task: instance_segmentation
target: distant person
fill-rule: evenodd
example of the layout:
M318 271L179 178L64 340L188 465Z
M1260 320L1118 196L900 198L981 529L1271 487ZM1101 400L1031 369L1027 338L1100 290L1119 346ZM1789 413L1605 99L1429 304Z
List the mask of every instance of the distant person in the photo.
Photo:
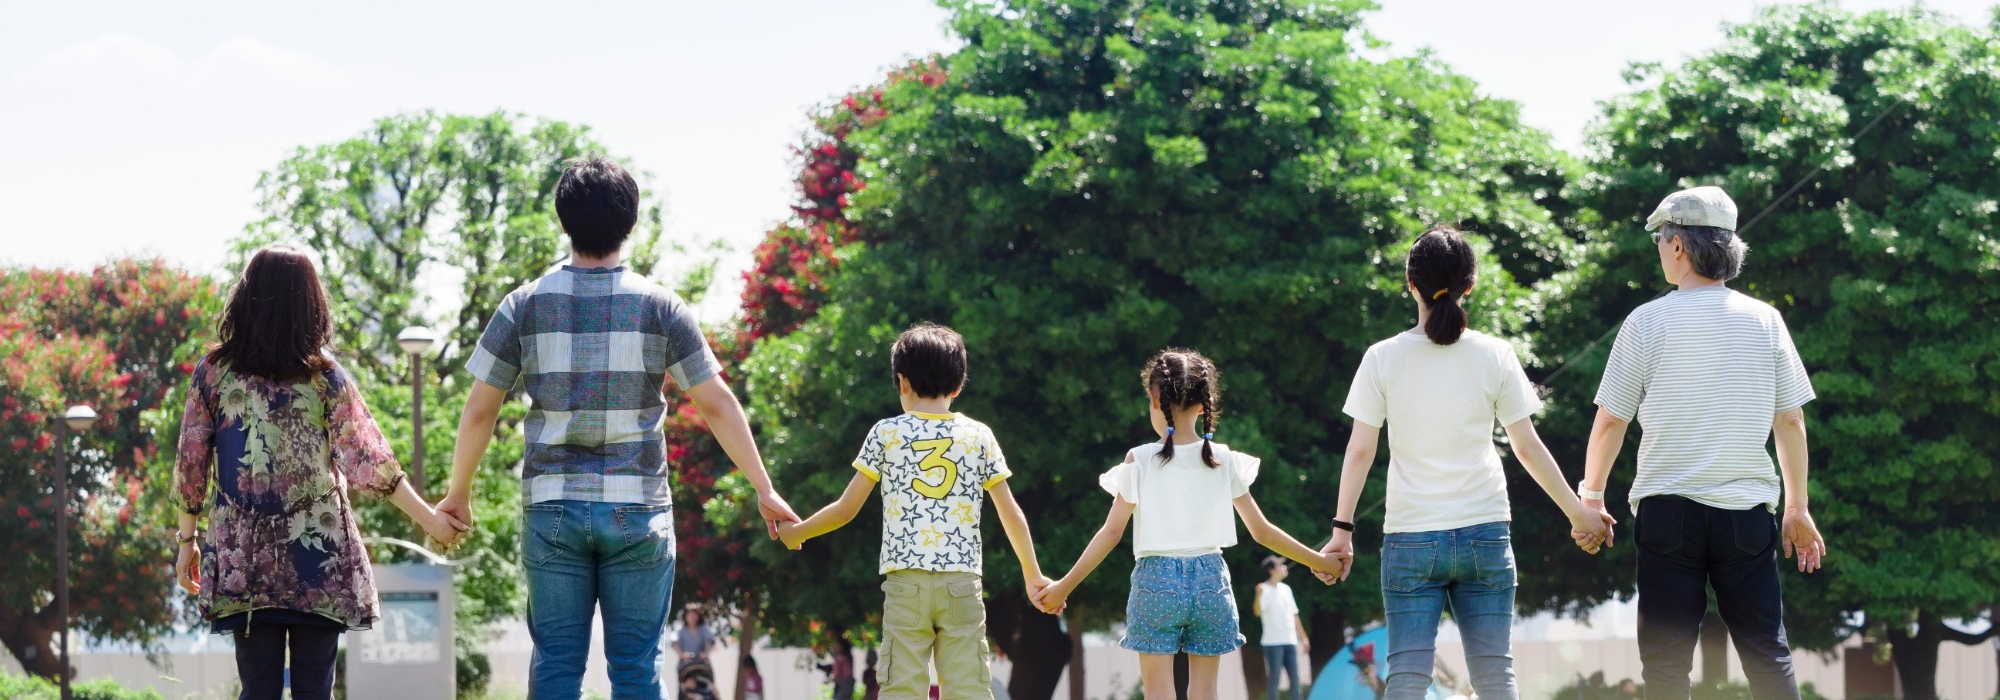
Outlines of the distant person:
M1414 243L1405 264L1405 290L1416 306L1416 327L1370 346L1357 369L1342 411L1354 420L1342 472L1329 552L1352 552L1357 505L1376 457L1382 428L1388 427L1390 451L1381 571L1388 649L1385 697L1395 700L1419 700L1432 686L1437 634L1442 615L1449 610L1462 635L1469 678L1480 700L1515 700L1518 696L1510 647L1517 574L1511 542L1511 512L1502 460L1494 445L1495 424L1503 427L1522 466L1563 511L1592 550L1610 535L1605 517L1583 506L1535 431L1532 415L1542 407L1509 342L1471 329L1462 303L1478 280L1475 250L1457 230L1442 226L1423 233Z
M1692 659L1711 588L1756 700L1796 700L1800 695L1783 621L1777 554L1780 545L1803 573L1818 570L1826 547L1809 512L1807 435L1802 407L1816 396L1782 316L1772 306L1726 287L1742 268L1747 247L1736 233L1736 204L1718 187L1698 187L1669 194L1647 220L1665 280L1677 289L1635 310L1624 322L1610 352L1595 402L1599 407L1588 444L1585 478L1578 489L1586 504L1602 512L1607 480L1632 420L1643 427L1630 499L1636 511L1638 636L1648 700L1686 700L1691 694ZM1783 485L1766 449L1774 437ZM1785 499L1782 520L1773 517L1781 492Z
M843 635L836 639L835 648L830 663L821 667L828 675L832 686L832 700L854 700L855 677L852 654L853 650L852 643Z
M1127 629L1120 647L1139 653L1142 686L1149 700L1175 697L1174 655L1188 654L1188 696L1194 700L1212 700L1217 696L1220 658L1244 645L1228 568L1220 551L1237 543L1236 518L1240 518L1258 543L1320 571L1338 572L1348 554L1321 554L1302 544L1264 517L1250 491L1261 462L1213 440L1220 398L1219 371L1208 358L1192 350L1166 349L1151 357L1140 374L1156 439L1128 450L1122 462L1100 476L1099 483L1112 497L1106 520L1068 573L1037 596L1037 607L1046 612L1061 611L1069 594L1088 577L1132 525L1135 561L1125 617Z
M1308 653L1307 638L1292 590L1284 582L1289 572L1286 560L1278 556L1268 556L1261 563L1268 579L1257 586L1253 600L1253 612L1259 616L1262 633L1260 644L1264 652L1267 683L1267 700L1278 700L1279 674L1282 669L1289 682L1291 700L1302 700L1303 688L1299 672L1299 657Z
M968 377L968 352L960 333L926 321L903 331L890 348L890 367L902 414L879 421L871 428L853 464L856 473L839 499L800 523L779 526L780 537L790 549L851 522L879 483L884 511L879 564L885 595L882 623L882 696L894 700L918 700L928 684L933 661L945 700L991 700L982 573L985 552L980 529L981 508L989 495L1022 569L1026 594L1031 598L1051 582L1040 571L1029 526L1006 481L1013 475L997 440L988 426L950 409ZM853 688L850 656L848 693Z
M696 662L709 662L709 652L717 643L716 637L706 624L703 614L697 605L687 604L683 611L683 625L676 635L673 644L679 656L679 665L683 667Z
M236 282L218 328L217 341L194 368L188 388L174 475L174 501L179 506L177 576L213 632L233 635L242 700L277 700L285 690L289 658L291 698L321 700L331 697L338 637L344 630L370 628L380 613L369 558L351 506L351 491L387 498L438 541L455 541L463 525L429 507L406 480L352 376L331 357L332 324L326 296L311 260L302 252L284 245L257 250Z
M695 313L678 295L622 265L619 253L639 217L640 192L635 179L613 160L595 156L570 163L552 189L553 205L571 249L570 263L512 291L500 303L465 363L473 381L463 409L449 490L438 508L470 523L473 476L487 451L501 409L517 386L532 400L523 427L527 442L520 466L527 625L535 648L529 664L528 694L538 700L574 700L580 696L594 614L602 614L605 659L614 700L658 698L670 688L662 682L675 560L670 471L662 426L668 387L677 387L698 410L717 442L754 489L760 514L774 538L777 522L798 519L772 486L738 400L724 379Z
M744 700L764 700L764 683L755 658L746 653L740 659L743 668Z
M877 669L878 661L878 654L876 649L870 648L865 656L865 666L861 680L863 692L863 700L878 700L880 695L880 686Z

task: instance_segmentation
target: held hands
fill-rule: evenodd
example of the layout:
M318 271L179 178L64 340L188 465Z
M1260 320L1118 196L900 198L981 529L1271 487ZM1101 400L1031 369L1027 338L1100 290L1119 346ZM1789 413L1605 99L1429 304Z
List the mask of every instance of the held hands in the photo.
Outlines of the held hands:
M1786 558L1792 558L1796 555L1798 570L1806 574L1819 570L1827 548L1808 510L1802 506L1787 506L1781 520L1781 534Z
M447 551L455 548L470 529L470 525L442 508L434 508L418 519L418 523L425 531L428 537Z
M457 533L442 533L434 528L431 523L421 523L429 536L438 543L448 548L455 547L474 521L468 494L451 489L434 507L435 513L441 517L436 519L448 524Z
M796 551L802 548L802 544L806 539L800 531L799 522L785 522L781 521L776 523L766 522L769 526L775 529L776 536L787 549Z
M1066 599L1077 584L1066 578L1046 585L1033 598L1035 607L1045 613L1052 614L1058 614L1066 608Z
M1343 529L1336 528L1327 544L1319 551L1328 558L1326 569L1315 565L1313 573L1323 584L1331 585L1346 580L1351 572L1355 550L1352 541L1352 533Z
M1612 526L1618 522L1608 513L1604 502L1586 499L1582 501L1584 508L1579 512L1571 513L1572 537L1577 546L1587 553L1595 555L1603 548L1614 547L1615 533Z
M201 586L199 582L200 553L195 542L185 542L178 545L176 568L177 579L180 587L190 595L200 594Z
M784 499L773 490L757 493L757 502L761 517L766 522L769 537L774 540L781 539L779 523L796 523L801 520ZM792 543L787 541L786 546L791 549L799 549Z
M1052 609L1043 607L1040 598L1048 588L1054 585L1054 581L1045 576L1040 576L1027 580L1025 584L1027 594L1033 604L1042 612L1050 614L1060 614L1064 610L1060 607Z

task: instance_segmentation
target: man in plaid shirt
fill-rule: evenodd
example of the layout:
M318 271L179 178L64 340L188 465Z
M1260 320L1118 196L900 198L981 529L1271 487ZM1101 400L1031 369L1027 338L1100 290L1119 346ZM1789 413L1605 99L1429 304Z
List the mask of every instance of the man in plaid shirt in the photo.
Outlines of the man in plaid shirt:
M466 367L477 378L464 410L449 491L438 507L469 524L472 473L483 457L508 392L521 385L532 401L524 431L527 442L522 471L526 534L523 549L529 596L528 625L535 648L530 671L529 696L541 700L578 698L594 611L604 617L604 647L614 698L662 698L662 639L669 617L675 557L670 480L662 427L667 382L683 391L701 412L721 446L757 490L760 513L774 534L776 522L799 520L771 484L741 409L689 308L676 294L619 265L619 251L637 220L639 193L635 180L617 163L600 157L576 162L566 170L556 188L556 210L572 247L572 263L508 294L485 330Z

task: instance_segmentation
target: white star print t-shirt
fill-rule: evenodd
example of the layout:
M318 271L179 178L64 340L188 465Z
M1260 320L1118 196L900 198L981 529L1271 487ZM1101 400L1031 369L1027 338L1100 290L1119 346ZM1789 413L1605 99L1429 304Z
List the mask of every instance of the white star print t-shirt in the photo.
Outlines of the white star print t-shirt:
M941 414L910 412L875 423L854 463L854 468L878 482L884 508L880 573L902 570L982 573L983 555L979 526L986 489L1011 476L1000 448L987 426L957 413Z

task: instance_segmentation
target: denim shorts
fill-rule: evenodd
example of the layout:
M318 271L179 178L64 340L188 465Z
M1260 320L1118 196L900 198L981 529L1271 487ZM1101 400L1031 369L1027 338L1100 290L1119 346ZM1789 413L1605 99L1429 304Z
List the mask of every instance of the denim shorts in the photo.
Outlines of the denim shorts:
M1138 560L1131 576L1131 589L1126 612L1126 632L1120 647L1144 654L1172 654L1183 651L1196 656L1220 656L1240 648L1246 640L1239 630L1238 613L1228 568L1219 553L1192 557L1145 557Z

